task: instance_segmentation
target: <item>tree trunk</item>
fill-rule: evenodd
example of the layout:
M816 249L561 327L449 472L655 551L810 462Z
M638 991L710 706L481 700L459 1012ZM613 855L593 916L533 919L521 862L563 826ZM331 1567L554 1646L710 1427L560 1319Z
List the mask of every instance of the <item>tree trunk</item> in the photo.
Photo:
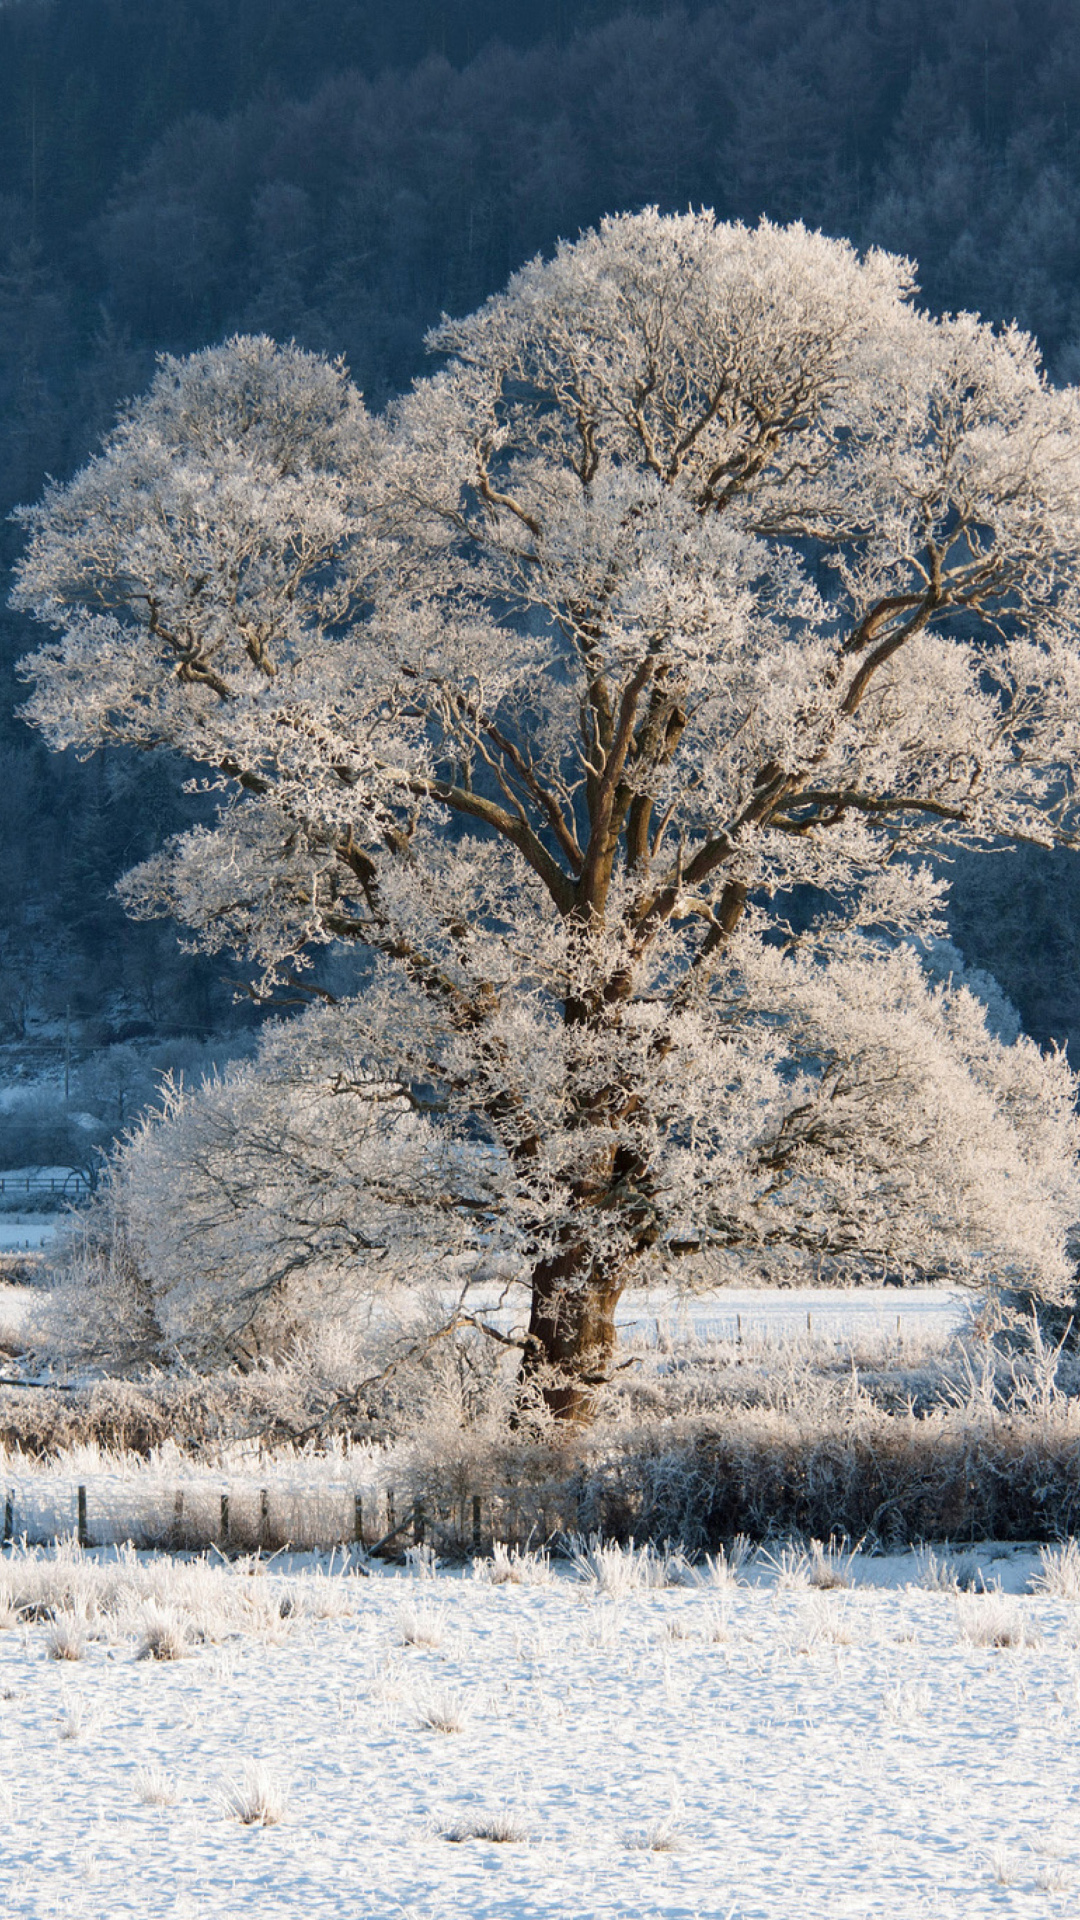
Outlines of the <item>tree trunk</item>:
M576 1244L554 1258L539 1263L533 1273L532 1300L527 1343L519 1377L523 1410L538 1401L555 1420L577 1426L587 1425L593 1417L597 1392L610 1376L616 1343L615 1311L623 1289L623 1277L599 1267L584 1248Z

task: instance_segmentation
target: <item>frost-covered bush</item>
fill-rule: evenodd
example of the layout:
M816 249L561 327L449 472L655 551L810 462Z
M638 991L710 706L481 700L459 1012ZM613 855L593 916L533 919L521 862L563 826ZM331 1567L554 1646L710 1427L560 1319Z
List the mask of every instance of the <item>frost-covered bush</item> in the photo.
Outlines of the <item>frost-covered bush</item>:
M106 1309L116 1325L189 1360L217 1362L280 1355L304 1336L358 1328L377 1306L387 1326L405 1320L422 1330L424 1294L441 1274L452 1282L452 1258L464 1239L452 1210L446 1221L440 1265L434 1267L427 1215L446 1192L450 1148L364 1060L336 1053L331 1064L310 1024L277 1028L265 1041L258 1069L244 1062L193 1089L167 1081L158 1110L144 1116L113 1163L108 1189L91 1215L76 1227L73 1251L59 1269L77 1281L79 1261L96 1261ZM125 1286L131 1300L126 1314L120 1305Z

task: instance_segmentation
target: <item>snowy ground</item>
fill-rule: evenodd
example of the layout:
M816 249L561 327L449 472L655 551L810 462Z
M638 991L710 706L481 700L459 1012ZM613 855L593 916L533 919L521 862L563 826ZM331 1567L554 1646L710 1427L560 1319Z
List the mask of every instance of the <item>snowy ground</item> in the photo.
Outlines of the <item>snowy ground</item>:
M808 1333L826 1342L863 1341L869 1336L937 1341L941 1345L968 1321L981 1302L979 1296L955 1287L895 1288L726 1288L698 1295L673 1296L671 1289L627 1291L616 1314L623 1339L636 1336L674 1346L688 1340L771 1339L778 1344Z
M1080 1876L1080 1601L1040 1594L1011 1598L1040 1568L1035 1553L985 1550L977 1559L1005 1595L933 1590L907 1583L942 1575L910 1557L857 1562L850 1591L784 1587L773 1568L752 1570L753 1585L645 1589L558 1574L548 1585L495 1584L469 1575L395 1573L327 1580L309 1569L274 1587L265 1572L209 1568L204 1599L185 1602L210 1637L170 1663L142 1657L130 1610L104 1629L87 1599L86 1622L11 1624L0 1636L0 1911L6 1920L227 1920L302 1915L311 1920L532 1920L536 1916L692 1920L962 1920L995 1915L1075 1915ZM238 1628L208 1590L251 1595L252 1626ZM19 1555L0 1563L0 1586L19 1572ZM240 1815L261 1809L277 1823L245 1825Z
M27 1214L15 1214L0 1214L0 1252L25 1251L39 1251L52 1243L56 1236L61 1215Z

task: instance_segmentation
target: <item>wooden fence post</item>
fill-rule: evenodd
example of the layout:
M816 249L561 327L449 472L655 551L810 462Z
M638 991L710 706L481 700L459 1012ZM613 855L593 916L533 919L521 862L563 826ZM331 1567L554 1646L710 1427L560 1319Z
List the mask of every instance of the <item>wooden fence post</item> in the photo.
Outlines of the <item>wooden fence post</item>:
M269 1536L269 1496L268 1489L264 1488L260 1494L260 1518L259 1541L261 1547L266 1547Z
M355 1492L354 1499L353 1539L356 1545L364 1549L362 1497L360 1493Z
M220 1516L222 1543L226 1548L229 1543L230 1522L229 1503L229 1493L223 1490L220 1501Z
M13 1492L9 1489L6 1496L5 1503L3 1541L4 1546L11 1544L13 1534L14 1502Z
M423 1545L425 1536L425 1510L422 1500L415 1499L413 1509L413 1536L415 1545Z
M87 1491L85 1485L79 1485L77 1495L77 1537L80 1548L88 1548L90 1544L87 1520Z
M481 1499L478 1494L474 1494L472 1502L472 1525L473 1547L474 1553L478 1555L482 1552L481 1514Z

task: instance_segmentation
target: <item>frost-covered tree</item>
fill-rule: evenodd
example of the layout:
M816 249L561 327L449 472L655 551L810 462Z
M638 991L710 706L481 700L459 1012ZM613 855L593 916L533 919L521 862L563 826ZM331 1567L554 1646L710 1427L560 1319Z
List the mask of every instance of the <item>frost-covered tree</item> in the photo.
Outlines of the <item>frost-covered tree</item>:
M417 1179L413 1228L525 1288L522 1377L558 1418L583 1419L613 1364L615 1307L628 1280L683 1263L995 1274L1060 1295L1071 1283L1064 1238L1077 1210L1074 1085L1063 1060L996 1037L962 985L928 982L915 946L941 935L944 889L930 856L1022 839L1069 844L1077 828L1073 773L1080 740L1080 398L1046 385L1027 336L917 311L908 263L806 232L646 214L617 218L516 275L504 294L432 336L444 364L380 420L370 419L341 368L265 340L238 340L162 369L86 469L31 511L17 597L57 634L28 661L31 717L56 747L123 743L186 752L221 796L218 823L181 837L124 884L133 912L173 912L206 948L232 947L272 978L326 940L353 942L371 956L364 993L313 1017L327 1095L361 1062L365 1083L392 1088L439 1141L439 1179ZM228 1167L202 1153L176 1173L191 1206L216 1205ZM252 1225L235 1210L234 1270ZM390 1261L398 1228L386 1215L380 1243ZM293 1079L269 1076L286 1106Z

